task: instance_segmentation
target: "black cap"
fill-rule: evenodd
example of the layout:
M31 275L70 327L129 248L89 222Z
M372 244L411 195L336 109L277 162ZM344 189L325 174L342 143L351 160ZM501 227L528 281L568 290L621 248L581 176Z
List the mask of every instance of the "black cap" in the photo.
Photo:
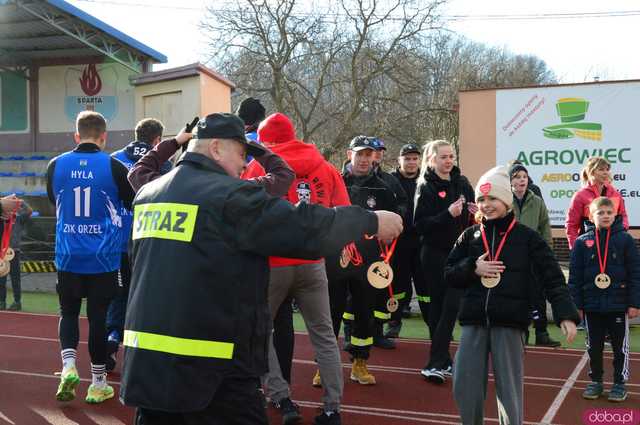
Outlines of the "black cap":
M525 166L520 163L514 163L509 169L509 175L510 179L513 179L514 175L520 171L524 171L528 176L528 171Z
M421 150L419 146L415 144L411 143L409 143L402 146L400 152L400 156L403 156L410 153L414 153L421 154Z
M259 156L263 155L265 151L263 147L256 143L247 141L245 137L244 126L243 121L236 115L228 113L215 113L207 116L199 121L197 127L197 139L230 139L238 141L246 146L248 155Z
M349 145L349 149L353 151L358 151L368 149L376 150L376 147L372 139L362 135L353 138Z
M245 125L250 126L259 124L265 117L265 109L259 100L252 97L248 97L241 102L236 112L239 117L243 120Z

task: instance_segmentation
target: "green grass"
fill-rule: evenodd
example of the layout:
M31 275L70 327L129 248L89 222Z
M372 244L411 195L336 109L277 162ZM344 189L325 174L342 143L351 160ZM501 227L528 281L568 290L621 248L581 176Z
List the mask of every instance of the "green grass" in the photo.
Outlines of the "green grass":
M55 294L36 292L24 292L22 298L23 311L37 313L58 314L59 305L57 295ZM426 326L420 317L415 316L408 319L403 319L403 325L401 335L402 338L411 338L424 339L428 338L428 331ZM630 350L633 352L640 352L640 326L631 326L630 333ZM572 344L567 347L571 348L580 349L585 349L585 331L578 331L578 335ZM548 330L552 338L563 342L563 346L567 346L565 342L560 329L553 324L549 324ZM306 329L302 318L298 312L294 316L294 327L296 331L305 331ZM460 327L456 326L454 333L454 339L459 341L460 331ZM10 289L7 298L8 306L13 299ZM530 343L534 343L533 328L531 331ZM84 303L81 314L86 315Z

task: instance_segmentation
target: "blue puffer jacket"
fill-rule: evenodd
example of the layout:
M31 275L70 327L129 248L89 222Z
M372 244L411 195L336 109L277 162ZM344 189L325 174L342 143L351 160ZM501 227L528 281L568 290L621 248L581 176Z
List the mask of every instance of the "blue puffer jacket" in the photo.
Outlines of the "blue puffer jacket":
M595 228L591 227L588 231L577 239L571 254L571 260L569 282L570 291L577 308L589 312L624 312L629 307L640 308L640 256L632 236L624 230L621 219L617 217L611 228L608 257L605 272L611 277L611 285L606 289L599 289L594 282L596 276L600 271L595 236ZM606 231L600 229L600 251L603 256L606 240Z

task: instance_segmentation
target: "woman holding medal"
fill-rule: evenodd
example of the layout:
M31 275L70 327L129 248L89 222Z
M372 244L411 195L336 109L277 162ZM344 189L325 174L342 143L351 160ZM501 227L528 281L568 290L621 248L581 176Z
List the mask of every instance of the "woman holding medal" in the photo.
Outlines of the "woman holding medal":
M591 157L586 162L581 174L583 188L576 192L571 201L566 218L565 225L569 249L573 249L576 238L587 231L587 226L591 224L589 209L591 203L596 197L605 196L611 199L614 204L614 213L622 217L622 223L625 229L629 229L629 225L624 200L620 194L611 183L610 163L605 158L599 157Z
M608 401L621 402L627 398L625 383L629 376L629 327L628 320L638 316L640 312L640 257L633 238L623 227L621 218L615 216L615 204L610 198L598 197L590 204L590 213L595 226L576 239L571 258L569 281L569 289L583 319L587 332L591 382L582 394L585 399L598 399L603 393L603 353L605 334L610 335L613 354L613 384L608 396Z
M430 381L439 384L445 383L446 376L451 376L452 361L449 348L458 312L461 294L459 290L448 288L444 278L444 268L447 257L455 241L463 230L471 224L477 209L475 204L465 200L473 200L474 193L471 184L455 165L455 153L451 145L442 139L427 144L424 149L421 169L423 173L418 180L415 197L415 207L414 220L416 231L420 237L420 256L425 278L422 282L415 281L416 291L422 315L430 330L431 343L429 362L420 373Z
M475 190L475 198L479 208L481 223L466 229L455 244L448 258L444 278L452 287L464 289L459 316L462 334L453 369L453 393L464 425L483 424L489 353L493 367L500 423L523 424L523 360L524 350L523 335L530 323L529 310L531 285L542 285L552 306L555 320L561 327L569 343L575 337L579 314L572 301L561 270L549 246L537 232L516 221L512 209L513 196L508 172L505 167L495 167L481 177ZM540 278L533 280L531 270Z

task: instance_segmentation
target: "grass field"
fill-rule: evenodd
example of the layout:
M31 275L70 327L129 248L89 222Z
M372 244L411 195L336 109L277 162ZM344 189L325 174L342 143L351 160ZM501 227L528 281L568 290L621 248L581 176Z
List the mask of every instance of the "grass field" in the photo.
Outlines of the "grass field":
M37 313L58 314L58 300L55 294L35 292L24 292L22 301L23 307L23 311ZM420 317L415 315L412 318L403 320L403 325L401 335L404 338L417 338L424 339L428 338L428 331L426 326ZM632 326L630 332L630 350L636 352L640 352L640 326ZM568 347L582 350L585 346L585 331L579 331L575 341ZM554 325L550 325L548 328L550 335L555 339L564 342L560 329ZM297 331L304 331L305 327L304 322L300 314L296 313L294 316L294 326ZM454 339L458 340L460 330L457 325L454 334ZM10 289L7 298L7 305L9 305L13 299ZM534 343L533 330L529 342ZM86 315L84 303L81 314Z

